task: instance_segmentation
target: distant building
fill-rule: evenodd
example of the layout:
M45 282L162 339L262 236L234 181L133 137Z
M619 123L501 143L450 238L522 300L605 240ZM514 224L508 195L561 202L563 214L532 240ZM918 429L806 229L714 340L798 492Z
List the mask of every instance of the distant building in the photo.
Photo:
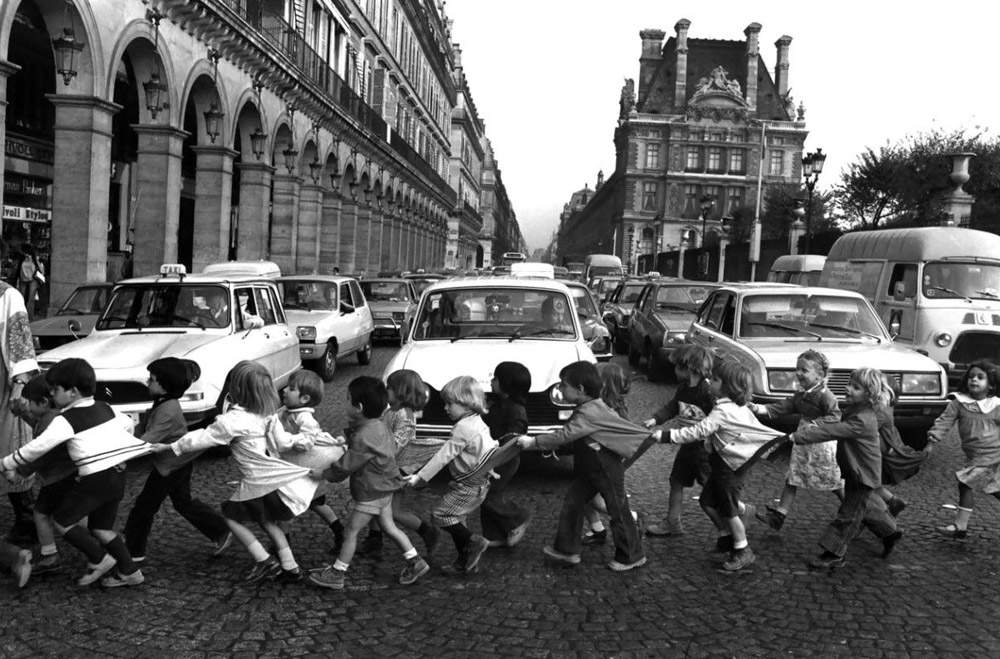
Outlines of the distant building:
M634 80L628 79L621 92L619 121L615 133L616 171L582 209L567 208L560 226L558 254L562 258L601 250L601 246L609 243L625 263L634 264L640 255L653 254L681 246L696 247L719 238L722 218L742 209L752 211L757 199L758 175L762 187L774 184L797 184L801 178L801 157L807 132L801 103L796 109L788 85L790 36L777 39L775 75L773 79L759 52L760 23L752 23L744 30L744 41L688 38L689 20L681 19L675 26L675 35L663 42L665 32L651 28L640 32L642 46L637 91Z

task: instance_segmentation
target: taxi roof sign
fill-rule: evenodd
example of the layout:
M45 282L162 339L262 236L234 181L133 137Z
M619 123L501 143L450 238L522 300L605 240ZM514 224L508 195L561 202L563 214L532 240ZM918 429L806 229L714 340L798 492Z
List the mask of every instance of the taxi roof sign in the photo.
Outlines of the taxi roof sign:
M163 276L172 276L171 275L184 277L187 273L186 266L180 263L173 263L171 264L162 264L160 268L160 275Z

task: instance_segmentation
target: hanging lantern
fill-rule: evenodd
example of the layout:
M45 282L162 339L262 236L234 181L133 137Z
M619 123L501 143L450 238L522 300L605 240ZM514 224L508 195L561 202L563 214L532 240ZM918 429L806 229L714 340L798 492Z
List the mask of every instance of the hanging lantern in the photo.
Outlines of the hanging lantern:
M265 145L267 137L267 134L263 133L259 126L250 136L251 144L251 150L256 159L261 159L264 153Z
M309 164L310 175L314 183L314 184L318 184L322 171L323 166L317 158Z
M298 155L298 151L294 149L290 143L282 152L284 159L286 168L289 173L293 173Z
M167 105L166 101L168 88L165 83L161 82L159 73L154 71L148 81L143 84L146 101L146 107L150 112L153 119L155 120L159 112L163 110Z
M335 192L339 192L340 190L339 184L341 176L335 169L329 173L331 189Z
M213 145L220 133L220 129L221 121L225 114L219 110L215 102L210 105L209 110L203 113L205 119L206 133Z
M67 26L63 28L63 35L52 40L53 46L58 58L58 66L57 71L63 78L64 86L68 86L70 82L78 73L76 66L76 54L82 51L84 43L76 39L73 26Z

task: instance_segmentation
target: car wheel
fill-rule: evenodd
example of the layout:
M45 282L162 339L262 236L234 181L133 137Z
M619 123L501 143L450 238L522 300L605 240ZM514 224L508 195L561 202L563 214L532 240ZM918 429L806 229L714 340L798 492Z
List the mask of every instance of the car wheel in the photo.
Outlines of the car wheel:
M652 344L647 342L645 351L645 355L647 367L648 380L655 383L661 379L660 366L656 357L656 351Z
M357 354L357 360L360 365L367 365L370 363L372 355L372 342L370 337L369 337L366 344Z
M641 356L638 350L633 347L630 342L628 349L628 361L631 367L638 367L640 362Z
M333 381L337 366L337 347L335 343L331 341L328 345L324 356L316 362L317 371L323 381L328 382Z

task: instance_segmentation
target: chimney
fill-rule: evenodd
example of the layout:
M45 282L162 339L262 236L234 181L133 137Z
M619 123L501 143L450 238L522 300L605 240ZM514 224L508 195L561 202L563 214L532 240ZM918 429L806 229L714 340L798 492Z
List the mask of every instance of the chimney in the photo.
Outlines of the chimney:
M786 35L782 35L775 43L777 51L777 61L775 69L775 82L778 96L783 99L786 95L788 91L788 70L789 66L788 55L788 49L793 37Z
M687 56L688 51L687 40L688 30L691 23L688 19L681 19L676 23L674 27L676 34L676 61L674 103L674 108L684 108L686 104Z
M462 69L462 51L461 47L458 43L454 43L452 48L453 60L453 64L455 69Z
M664 31L656 29L647 29L640 31L639 35L642 41L642 51L640 59L639 86L637 98L641 100L646 97L651 80L662 59L662 42L665 35Z
M762 26L759 23L753 22L746 27L744 31L746 38L747 68L747 78L745 82L745 100L748 105L751 112L756 111L758 74L759 44L759 35Z

